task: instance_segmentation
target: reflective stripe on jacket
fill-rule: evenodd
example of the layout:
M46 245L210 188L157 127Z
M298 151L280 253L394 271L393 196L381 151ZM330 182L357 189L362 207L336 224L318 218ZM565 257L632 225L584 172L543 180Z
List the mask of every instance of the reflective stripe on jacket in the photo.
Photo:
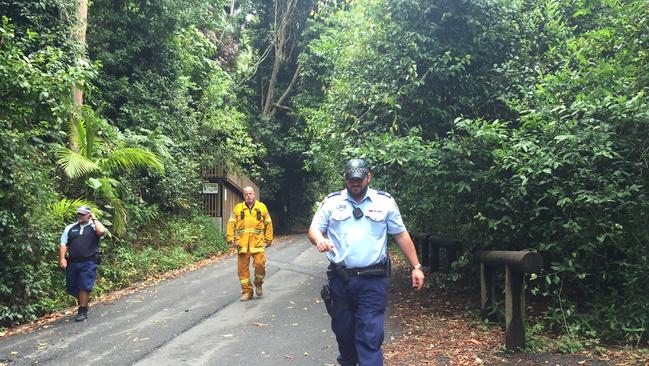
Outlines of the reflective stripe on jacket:
M235 206L227 225L227 238L228 242L235 240L239 253L253 253L264 252L265 242L272 242L273 238L273 230L272 221L267 208L263 203L256 200L250 210L243 201Z

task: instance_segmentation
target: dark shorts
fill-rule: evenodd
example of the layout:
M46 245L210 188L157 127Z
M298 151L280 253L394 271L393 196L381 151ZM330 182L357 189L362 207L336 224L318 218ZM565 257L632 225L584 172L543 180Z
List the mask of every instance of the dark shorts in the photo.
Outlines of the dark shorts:
M93 261L85 261L81 262L77 262L73 263L69 262L66 271L66 276L67 292L75 297L78 296L80 290L91 292L93 289L98 265Z

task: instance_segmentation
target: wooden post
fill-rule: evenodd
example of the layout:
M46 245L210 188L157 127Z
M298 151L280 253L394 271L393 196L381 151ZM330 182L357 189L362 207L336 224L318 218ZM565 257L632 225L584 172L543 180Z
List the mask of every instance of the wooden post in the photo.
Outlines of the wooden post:
M435 272L439 270L439 247L433 243L431 241L430 246L430 270L431 272Z
M505 293L505 315L506 325L505 346L507 350L521 349L525 347L525 341L524 318L525 314L524 285L524 273L513 270L510 266L506 266Z
M430 244L428 239L428 235L426 235L421 241L421 263L423 267L428 267L430 264Z
M448 264L447 272L450 272L451 268L451 264L457 260L459 248L459 243L455 242L454 241L453 245L446 247L447 260Z
M493 268L481 263L480 266L481 290L481 316L488 319L493 320L493 315L489 317L492 307L496 305L495 296L495 289L494 272Z
M423 249L424 244L429 234L420 232L412 232L411 237L415 246L415 249L417 253L418 259L419 257L422 261L422 266L426 266L423 263L423 257L424 255L422 251Z
M489 293L490 289L489 278L491 270L486 267L505 266L506 270L505 279L505 317L506 322L505 349L510 350L524 348L525 344L524 318L525 314L524 287L524 273L537 273L542 269L543 260L539 253L520 251L482 251L475 254L480 261L481 269L481 311L485 311L488 305L494 303L493 293Z

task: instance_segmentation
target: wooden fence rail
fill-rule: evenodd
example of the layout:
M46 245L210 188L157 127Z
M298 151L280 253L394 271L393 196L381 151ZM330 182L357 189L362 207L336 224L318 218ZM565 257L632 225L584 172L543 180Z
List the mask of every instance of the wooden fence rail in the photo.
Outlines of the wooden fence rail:
M494 271L495 267L505 267L505 321L506 325L505 336L505 349L512 350L525 347L525 332L524 328L525 308L524 278L526 273L538 273L543 265L543 260L539 253L520 251L481 251L476 253L476 257L480 262L481 292L481 309L483 317L487 316L490 308L495 305L495 290Z
M481 312L483 317L488 317L490 309L496 304L495 295L495 267L505 267L505 320L506 324L505 337L505 348L509 350L524 348L525 344L525 336L524 323L525 315L524 278L526 273L538 273L543 266L543 259L538 253L522 251L480 251L475 254L480 263L481 303ZM459 252L463 249L460 241L432 237L430 233L420 232L413 232L411 236L423 267L429 268L432 273L440 269L440 249L446 249L447 271L458 257Z
M444 249L446 253L446 267L447 271L450 270L451 264L457 259L462 247L460 241L456 240L452 240L433 237L429 233L416 232L411 234L418 256L420 257L422 266L428 268L432 273L440 270L440 249Z

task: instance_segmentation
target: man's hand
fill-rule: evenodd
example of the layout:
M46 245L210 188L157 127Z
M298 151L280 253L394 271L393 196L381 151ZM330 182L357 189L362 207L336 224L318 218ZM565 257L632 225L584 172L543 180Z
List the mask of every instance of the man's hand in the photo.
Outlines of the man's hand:
M334 247L330 240L323 238L316 243L316 247L318 251L322 253L326 252L331 251Z
M271 246L272 244L272 242L265 242L265 246L266 248Z
M424 279L425 277L423 271L420 269L413 269L412 272L412 287L416 289L417 290L419 290L423 287L424 283Z
M228 242L231 247L236 247L236 243L235 240L232 240Z
M60 259L60 263L59 264L61 268L65 270L67 267L67 260L65 258L61 258L63 259Z

